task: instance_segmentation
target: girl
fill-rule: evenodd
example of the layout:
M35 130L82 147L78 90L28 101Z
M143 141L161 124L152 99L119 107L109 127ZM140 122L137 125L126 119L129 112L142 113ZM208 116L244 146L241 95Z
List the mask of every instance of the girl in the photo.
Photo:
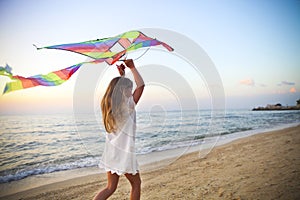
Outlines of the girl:
M123 77L125 68L124 65L118 66L119 71L122 76L112 79L103 97L101 105L103 121L107 132L106 137L105 149L99 166L103 168L107 171L107 186L94 197L94 200L99 200L106 199L113 194L117 187L119 178L120 175L124 174L129 181L132 187L131 192L130 199L140 199L141 183L138 166L135 153L135 133L136 129L135 110L135 106L138 102L144 90L144 83L142 78L135 67L132 59L124 61L125 65L131 70L136 84L136 88L132 94L133 83L130 79Z

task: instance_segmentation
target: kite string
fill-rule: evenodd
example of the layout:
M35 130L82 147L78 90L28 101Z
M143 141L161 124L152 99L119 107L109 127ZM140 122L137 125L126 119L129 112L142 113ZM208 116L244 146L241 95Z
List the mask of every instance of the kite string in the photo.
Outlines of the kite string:
M151 47L148 47L141 55L136 58L132 59L135 61L139 59L147 53ZM125 54L124 55L125 58L123 59L119 59L119 61L125 61L127 58L128 53L127 55L127 53Z
M149 46L140 56L134 59L135 62L137 60L146 54L150 48Z

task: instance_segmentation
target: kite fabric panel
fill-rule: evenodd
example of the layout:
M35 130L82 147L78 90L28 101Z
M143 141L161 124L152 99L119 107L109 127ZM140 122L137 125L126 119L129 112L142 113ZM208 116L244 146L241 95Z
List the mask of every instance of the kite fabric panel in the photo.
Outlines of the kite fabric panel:
M169 51L173 51L173 48L165 43L153 38L147 36L139 31L129 31L114 37L100 39L87 41L78 43L64 44L51 46L41 47L37 47L37 49L56 49L69 51L77 53L84 55L93 59L92 61L79 63L63 69L57 71L51 72L45 75L39 75L31 76L26 78L22 76L14 75L12 73L12 68L7 65L4 67L0 67L0 75L9 77L12 81L7 83L4 89L3 94L13 91L29 88L37 86L56 86L61 84L68 80L80 67L87 63L96 63L105 62L110 65L121 59L127 52L136 50L140 48L161 45Z

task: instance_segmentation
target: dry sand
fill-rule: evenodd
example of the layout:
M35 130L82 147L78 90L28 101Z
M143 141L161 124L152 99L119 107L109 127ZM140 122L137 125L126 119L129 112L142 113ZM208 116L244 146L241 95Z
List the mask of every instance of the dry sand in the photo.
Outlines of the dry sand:
M159 170L141 173L142 181L142 194L141 199L241 199L283 199L285 200L300 199L300 176L299 172L300 166L300 126L260 134L237 140L222 146L217 147L204 158L200 159L197 153L193 153L183 156L173 163ZM5 197L1 198L6 200L13 199L31 200L58 199L76 199L80 200L91 199L98 191L106 185L105 174L97 174L73 179L36 188ZM130 185L123 175L120 180L118 189L110 199L120 200L121 199L129 199Z

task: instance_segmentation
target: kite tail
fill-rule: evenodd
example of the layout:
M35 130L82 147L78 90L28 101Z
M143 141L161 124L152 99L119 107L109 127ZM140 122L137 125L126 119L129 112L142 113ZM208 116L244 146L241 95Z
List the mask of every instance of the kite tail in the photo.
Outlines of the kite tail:
M74 65L61 70L56 71L43 75L37 75L29 77L26 78L22 76L14 75L9 71L6 69L2 67L0 67L0 75L7 76L13 81L7 83L4 89L3 94L14 91L33 87L38 86L56 86L61 84L67 81L84 63L80 63L75 65Z

